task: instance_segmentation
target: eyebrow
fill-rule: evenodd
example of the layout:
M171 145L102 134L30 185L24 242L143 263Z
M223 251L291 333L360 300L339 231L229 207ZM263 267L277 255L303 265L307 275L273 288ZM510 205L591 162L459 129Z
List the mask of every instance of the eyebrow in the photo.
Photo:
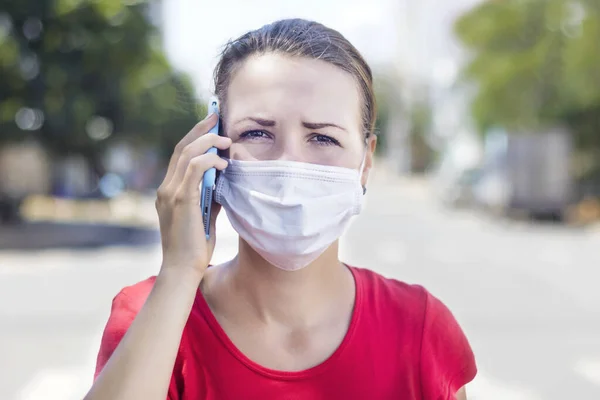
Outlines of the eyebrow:
M276 122L273 120L251 117L247 117L242 119L237 122L238 123L242 122L246 120L250 120L257 123L262 126L267 127L272 127L276 125Z
M336 124L330 123L320 123L302 122L303 126L308 129L314 129L316 130L324 128L331 127L337 128L341 130L346 131L346 129ZM238 123L242 122L246 120L250 120L257 123L262 126L267 127L272 127L276 125L276 121L260 118L251 117L247 117L242 119L237 122Z
M316 129L316 130L328 127L332 127L337 128L341 130L346 131L346 129L338 125L331 123L315 123L303 122L303 126L309 129Z

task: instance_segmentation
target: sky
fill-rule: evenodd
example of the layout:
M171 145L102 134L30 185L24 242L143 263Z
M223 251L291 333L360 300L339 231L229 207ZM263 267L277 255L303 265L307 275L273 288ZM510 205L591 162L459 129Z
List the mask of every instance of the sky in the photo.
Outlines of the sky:
M221 0L210 2L203 0L165 0L163 4L163 19L164 37L167 54L176 67L190 74L196 85L200 95L205 96L209 93L213 67L216 63L219 51L226 42L248 31L282 18L295 17L313 19L339 31L354 44L372 66L392 61L397 44L396 15L397 1L391 0L309 0Z

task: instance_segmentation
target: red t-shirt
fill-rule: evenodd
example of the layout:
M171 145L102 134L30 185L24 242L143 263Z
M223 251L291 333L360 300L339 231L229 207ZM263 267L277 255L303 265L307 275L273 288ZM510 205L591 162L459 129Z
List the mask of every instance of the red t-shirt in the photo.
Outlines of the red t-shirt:
M334 354L320 365L300 372L285 372L268 369L250 360L235 347L218 323L201 293L197 295L183 334L168 393L168 400L268 400L403 399L450 400L455 398L454 393L474 378L476 371L474 356L467 339L450 311L438 300L421 287L385 278L369 270L350 267L356 282L355 306L347 334ZM99 374L145 301L155 281L153 277L122 290L114 299L111 314L105 329L97 361L96 376Z

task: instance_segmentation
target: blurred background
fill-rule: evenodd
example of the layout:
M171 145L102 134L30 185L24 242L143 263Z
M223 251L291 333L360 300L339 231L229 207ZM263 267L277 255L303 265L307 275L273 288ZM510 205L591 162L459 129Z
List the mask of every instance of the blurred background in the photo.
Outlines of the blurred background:
M226 40L279 18L300 17L317 20L342 32L365 56L374 70L379 107L377 168L369 188L366 210L342 240L342 257L348 262L405 281L424 285L450 307L468 335L477 357L480 374L467 388L471 400L600 400L600 70L600 0L370 0L219 1L210 3L191 0L0 0L0 398L15 400L81 399L91 384L100 338L114 296L121 288L157 273L161 261L154 198L174 144L205 114L213 67ZM235 255L238 237L221 214L215 263Z

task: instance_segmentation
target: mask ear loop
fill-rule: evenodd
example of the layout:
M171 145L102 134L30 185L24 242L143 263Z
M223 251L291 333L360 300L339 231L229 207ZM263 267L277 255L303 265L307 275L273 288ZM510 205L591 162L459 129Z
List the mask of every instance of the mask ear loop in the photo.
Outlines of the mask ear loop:
M362 178L362 174L364 173L364 168L366 163L366 159L368 148L368 137L365 137L365 147L363 155L363 157L360 168L360 175ZM365 185L362 185L363 195L365 195L367 191L367 189Z

